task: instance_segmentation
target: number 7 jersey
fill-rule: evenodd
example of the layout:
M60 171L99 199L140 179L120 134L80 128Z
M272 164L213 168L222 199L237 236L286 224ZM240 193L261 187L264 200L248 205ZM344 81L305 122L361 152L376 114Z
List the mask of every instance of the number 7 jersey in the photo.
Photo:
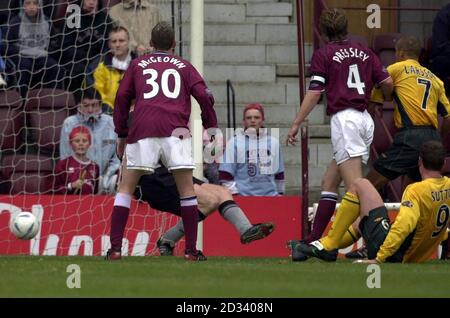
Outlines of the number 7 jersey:
M385 70L377 56L368 48L358 43L348 40L330 42L323 47L314 52L311 62L311 79L309 90L320 91L325 91L327 96L327 114L331 115L348 108L353 108L360 111L366 110L373 86L389 78L389 74Z
M403 262L422 262L428 260L433 253L437 250L438 246L444 238L449 224L450 208L450 179L446 177L439 178L428 178L420 182L413 183L406 188L403 195L399 212L383 244L377 254L377 260L383 262L400 248L403 252Z
M187 130L191 111L191 94L198 102L202 112L202 119L204 128L217 127L217 118L213 108L214 98L198 71L187 61L179 57L162 52L156 52L151 54L138 57L131 62L121 81L116 97L113 116L116 132L120 138L128 137L126 142L130 144L145 138L154 137L170 137L175 129L183 128ZM134 109L133 121L128 129L129 110L134 102ZM178 136L184 134L180 132Z
M401 128L411 126L433 126L438 129L438 114L445 118L450 115L450 105L445 93L443 82L430 71L426 68L420 65L418 61L413 59L408 59L391 65L386 69L393 79L394 87L394 98L397 106L394 111L394 120L397 128ZM383 103L382 93L376 88L372 94L371 100L378 103Z

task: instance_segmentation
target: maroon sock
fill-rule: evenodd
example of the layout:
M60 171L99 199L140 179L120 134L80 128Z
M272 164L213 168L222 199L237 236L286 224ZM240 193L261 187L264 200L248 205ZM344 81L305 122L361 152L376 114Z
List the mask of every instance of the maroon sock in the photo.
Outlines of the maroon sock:
M111 219L111 233L110 237L111 245L111 249L115 251L121 251L122 244L122 240L124 236L125 227L127 222L130 209L126 207L120 206L114 206Z
M197 234L198 213L197 200L195 196L193 197L184 198L180 199L181 211L181 216L183 221L183 225L185 234L185 249L191 252L196 252Z
M337 194L329 192L322 192L318 207L315 215L311 234L304 240L308 243L312 242L321 238L323 233L327 226L335 210L337 199Z

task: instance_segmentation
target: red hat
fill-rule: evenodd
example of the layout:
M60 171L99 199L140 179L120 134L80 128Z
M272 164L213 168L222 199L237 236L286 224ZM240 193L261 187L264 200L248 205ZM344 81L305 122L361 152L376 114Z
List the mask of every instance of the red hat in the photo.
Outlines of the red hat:
M243 112L243 119L245 119L245 115L247 111L253 109L257 110L261 113L263 121L264 119L264 110L262 105L257 103L251 103L253 104L248 104L245 108Z
M81 133L86 134L90 145L91 143L91 139L92 139L90 131L86 126L85 126L80 125L73 128L69 135L69 143L74 139L77 134Z

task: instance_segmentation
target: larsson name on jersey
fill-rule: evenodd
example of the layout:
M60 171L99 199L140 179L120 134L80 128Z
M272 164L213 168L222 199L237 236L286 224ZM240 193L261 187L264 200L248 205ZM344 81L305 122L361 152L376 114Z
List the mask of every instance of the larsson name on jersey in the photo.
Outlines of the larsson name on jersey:
M347 48L336 51L332 59L338 63L342 63L343 60L347 58L355 57L356 58L360 58L364 63L369 57L370 56L363 51L357 48L349 47L347 51Z
M144 69L149 65L153 63L170 63L174 65L179 69L186 67L186 65L181 61L173 57L167 56L152 56L148 58L143 60L141 60L138 64L139 66Z

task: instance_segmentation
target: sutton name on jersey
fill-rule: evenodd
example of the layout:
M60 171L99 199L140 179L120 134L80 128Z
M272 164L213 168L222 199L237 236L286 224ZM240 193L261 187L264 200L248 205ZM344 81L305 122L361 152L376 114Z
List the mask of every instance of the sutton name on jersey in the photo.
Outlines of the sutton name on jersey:
M431 193L431 197L433 202L440 201L448 200L450 197L450 189L443 189L445 190L437 191L432 191Z

